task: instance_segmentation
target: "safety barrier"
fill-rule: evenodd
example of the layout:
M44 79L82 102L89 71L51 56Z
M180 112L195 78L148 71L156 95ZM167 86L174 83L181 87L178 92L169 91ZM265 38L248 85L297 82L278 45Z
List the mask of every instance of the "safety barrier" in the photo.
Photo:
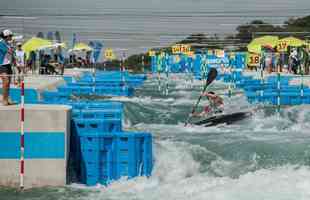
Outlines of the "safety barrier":
M76 96L83 95L89 95L108 96L132 96L134 92L134 89L126 86L118 87L97 86L94 87L88 86L60 86L62 87L58 87L58 91L64 94L71 95L78 95Z
M88 185L93 185L98 183L107 184L124 176L131 178L137 176L150 176L153 167L152 146L152 138L150 133L138 133L122 132L123 108L123 104L119 102L97 101L83 100L75 101L72 95L90 95L132 96L134 92L133 88L142 85L147 76L141 75L130 75L126 72L122 74L118 72L108 73L99 72L95 77L90 73L86 73L80 80L76 80L72 77L67 76L63 77L67 85L58 87L56 91L44 91L40 94L34 89L28 89L23 90L25 103L63 104L72 106L70 144L70 159L74 164L72 165L78 176L80 181ZM13 88L10 94L13 101L20 102L21 90Z
M79 136L90 133L94 133L94 132L98 134L102 133L111 132L121 131L122 127L122 122L120 118L117 118L113 119L75 119L73 120L74 122L76 133Z
M60 92L56 91L45 91L41 93L42 101L44 103L48 104L52 104L56 102L59 103L68 102L70 99L70 95L67 93Z
M101 101L79 101L77 102L68 102L68 105L72 106L74 110L75 109L80 109L78 110L85 109L89 109L106 110L111 110L109 109L118 110L123 110L123 104L119 102L114 102L114 101L109 102L105 101L99 102Z
M29 88L25 88L24 91L24 102L27 104L34 104L38 103L39 99L39 97L37 91L34 89ZM21 96L22 92L20 88L11 88L9 92L9 93L11 100L12 100L17 103L21 103ZM0 94L2 94L2 88L0 88Z
M122 119L122 110L118 109L112 110L114 109L105 110L107 109L103 110L87 109L88 110L82 109L84 110L79 110L75 109L72 113L72 118L77 119Z
M105 185L124 176L130 178L138 176L150 176L151 174L153 162L152 153L152 138L150 133L146 133L122 132L112 133L108 133L101 135L91 134L80 137L81 151L82 159L81 166L82 182L90 186L99 183Z

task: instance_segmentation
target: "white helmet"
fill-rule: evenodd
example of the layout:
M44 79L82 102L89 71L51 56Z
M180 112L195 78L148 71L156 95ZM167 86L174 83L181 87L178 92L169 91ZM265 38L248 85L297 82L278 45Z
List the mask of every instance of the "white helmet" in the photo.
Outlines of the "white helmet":
M6 37L14 35L13 34L11 30L7 29L2 32L3 37Z

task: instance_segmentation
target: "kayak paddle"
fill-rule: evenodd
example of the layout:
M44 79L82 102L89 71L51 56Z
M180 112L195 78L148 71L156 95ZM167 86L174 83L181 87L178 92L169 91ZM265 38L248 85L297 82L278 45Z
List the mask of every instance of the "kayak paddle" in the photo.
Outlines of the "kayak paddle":
M203 89L203 91L200 95L196 103L192 109L192 110L191 114L193 114L194 113L196 109L199 104L202 97L202 95L206 90L209 85L214 81L217 75L217 70L215 68L211 68L208 74L207 81ZM190 115L189 115L185 123L185 125L186 127L188 123L191 118L191 115Z

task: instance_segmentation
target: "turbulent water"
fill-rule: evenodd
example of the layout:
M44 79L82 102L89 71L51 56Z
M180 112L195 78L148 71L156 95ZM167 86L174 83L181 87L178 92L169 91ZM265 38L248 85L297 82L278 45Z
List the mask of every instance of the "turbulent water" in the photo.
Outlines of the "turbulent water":
M125 103L125 117L124 124L126 129L152 132L154 139L154 170L151 178L140 177L130 180L123 179L112 184L108 187L99 186L88 188L79 184L72 184L64 188L50 188L31 190L21 194L8 189L0 189L0 199L23 199L28 200L65 199L98 200L96 199L141 200L177 199L182 200L192 199L203 200L207 199L218 200L304 200L310 199L310 131L310 109L307 105L282 108L281 113L276 113L274 108L262 105L258 106L249 105L241 92L235 92L231 98L224 96L226 110L234 111L251 109L256 111L252 117L233 125L222 125L206 128L194 126L184 127L184 122L201 90L201 82L195 80L192 84L187 77L172 75L169 82L169 93L167 97L158 90L158 79L150 79L136 92L136 96L132 98L115 98ZM209 88L220 94L225 94L228 86L220 82L216 82ZM165 79L161 79L162 88L166 84ZM207 102L203 100L201 105Z

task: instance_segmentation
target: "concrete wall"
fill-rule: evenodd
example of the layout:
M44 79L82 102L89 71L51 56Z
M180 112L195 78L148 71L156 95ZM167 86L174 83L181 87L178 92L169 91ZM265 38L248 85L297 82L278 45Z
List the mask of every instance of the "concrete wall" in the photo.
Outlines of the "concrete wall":
M67 167L69 154L70 132L70 128L71 108L67 106L47 105L26 105L25 110L25 177L24 179L26 188L34 187L53 186L64 186L67 182ZM19 106L0 106L0 185L18 187L19 185L19 171L20 143Z

